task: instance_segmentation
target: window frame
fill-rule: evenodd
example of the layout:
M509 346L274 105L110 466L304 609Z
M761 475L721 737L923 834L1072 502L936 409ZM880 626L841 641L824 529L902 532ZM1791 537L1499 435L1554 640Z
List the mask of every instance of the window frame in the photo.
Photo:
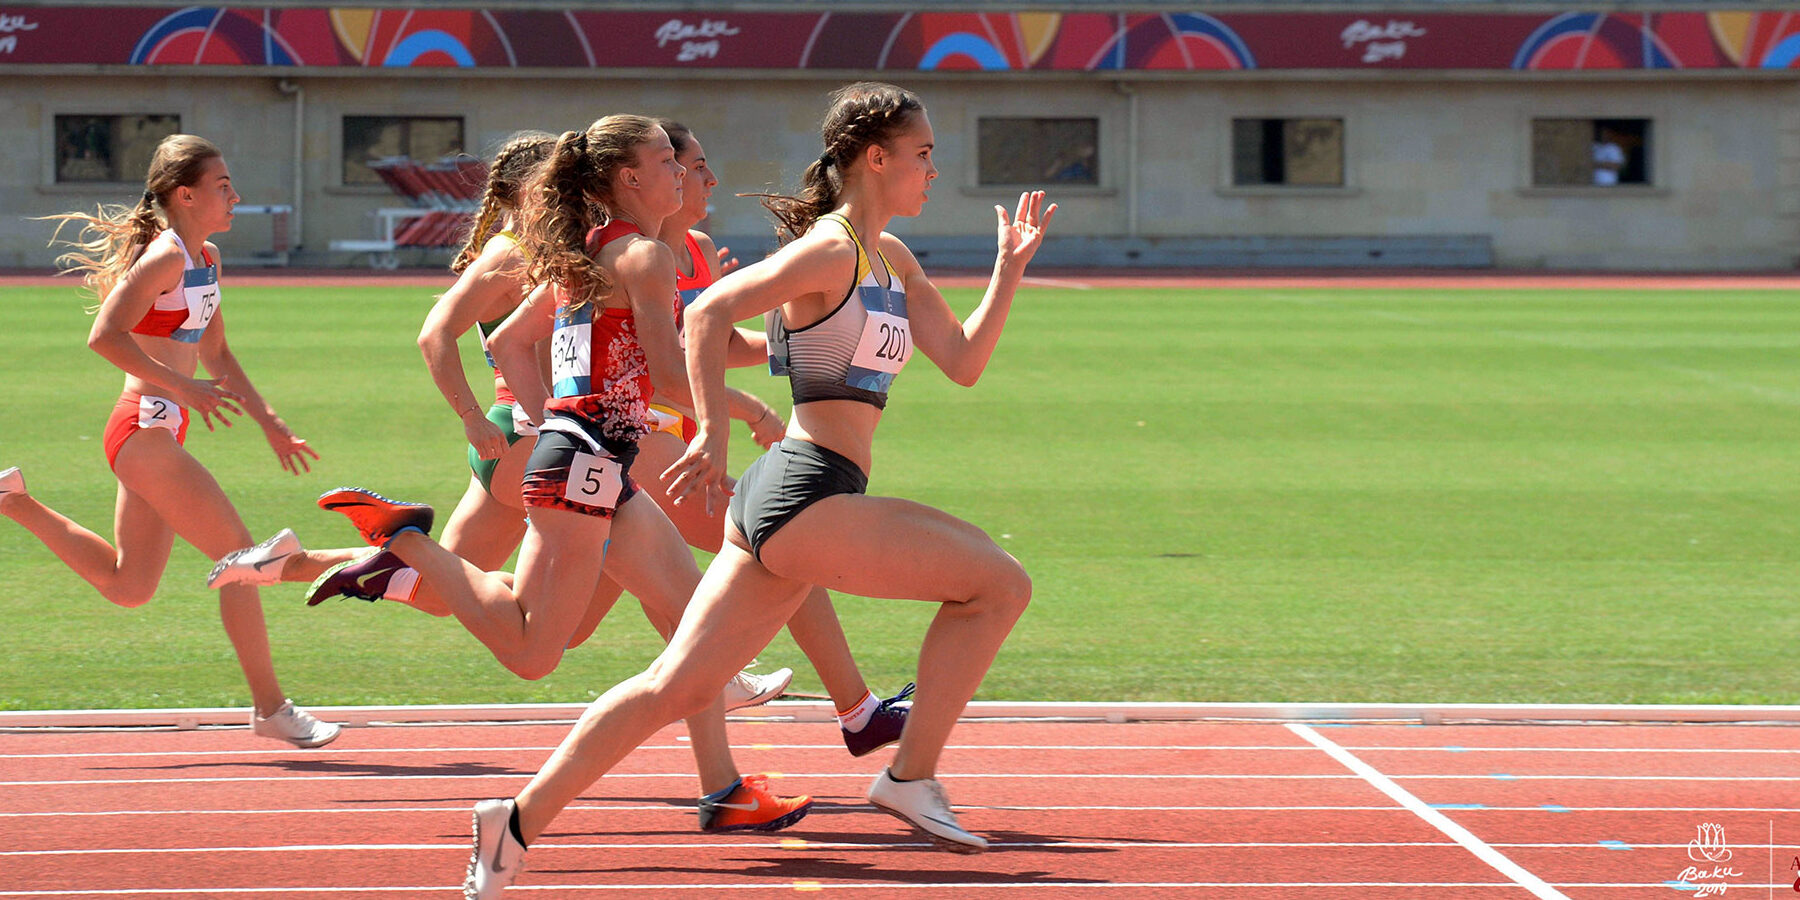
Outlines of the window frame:
M1517 195L1530 197L1668 197L1673 191L1657 177L1668 170L1669 160L1664 118L1642 110L1606 110L1579 109L1571 111L1538 111L1522 112L1515 131L1519 136ZM1540 120L1572 120L1641 120L1648 123L1649 143L1645 150L1645 166L1652 180L1642 183L1624 183L1607 186L1590 184L1540 185L1534 183L1535 165L1533 150L1535 123Z
M1230 197L1351 197L1362 193L1357 163L1362 156L1356 143L1357 133L1353 116L1346 112L1328 112L1313 110L1275 110L1252 109L1232 111L1221 117L1224 124L1217 139L1220 143L1218 187L1214 190L1216 195ZM1310 119L1334 120L1341 123L1342 183L1337 185L1279 184L1260 184L1240 185L1235 182L1235 122L1239 120L1266 120L1270 119L1287 120Z
M40 128L39 142L41 150L40 180L36 191L46 194L116 194L122 192L135 195L142 192L144 172L120 181L57 181L57 118L79 116L97 117L140 116L174 116L177 120L178 133L193 133L186 130L191 111L185 108L170 109L171 103L123 101L104 104L86 104L45 109L51 127Z
M475 124L475 116L467 112L428 105L421 109L412 109L402 113L386 109L372 109L352 107L335 110L331 120L332 153L330 159L331 170L323 188L324 193L331 195L370 196L376 197L391 196L397 201L403 200L393 192L384 181L371 184L346 184L343 180L346 160L344 143L346 119L353 117L369 117L415 119L457 118L461 120L464 145L479 144L471 138L478 133ZM465 146L464 153L473 153Z
M960 151L967 161L959 184L961 195L973 197L1006 197L1016 199L1023 190L1038 189L1055 192L1058 197L1101 197L1117 195L1126 175L1122 170L1128 165L1125 155L1124 116L1093 106L1082 105L1068 110L1058 110L1056 115L1044 115L1041 109L1022 108L1025 104L987 102L983 105L967 107L964 119L964 133L973 137ZM983 119L1091 119L1096 121L1096 155L1100 169L1097 185L1063 184L1047 181L1033 185L985 185L980 182L980 124ZM941 173L955 158L936 159ZM934 158L945 149L941 136L938 150L934 152Z

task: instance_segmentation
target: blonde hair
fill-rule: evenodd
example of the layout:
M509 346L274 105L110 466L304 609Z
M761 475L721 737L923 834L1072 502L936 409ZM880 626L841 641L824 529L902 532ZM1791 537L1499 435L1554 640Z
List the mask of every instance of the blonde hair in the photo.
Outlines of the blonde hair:
M490 166L485 190L467 238L451 264L452 271L461 274L477 258L503 211L518 211L524 188L534 169L547 158L556 145L557 137L546 132L524 131L512 136L497 150Z
M612 282L603 268L589 256L586 242L589 231L611 219L611 179L619 169L636 163L638 148L652 139L659 129L654 120L638 115L613 115L600 119L582 131L568 131L559 137L547 160L535 172L527 187L520 245L527 258L526 280L533 284L558 283L567 293L572 307L599 300L612 290Z
M93 215L75 211L41 218L58 223L51 239L51 246L59 243L73 248L55 259L64 274L82 272L84 287L93 294L96 304L88 309L93 313L138 257L140 247L152 242L168 225L155 209L159 203L167 209L167 198L176 188L197 185L206 161L223 156L215 144L196 135L176 134L164 138L155 149L145 179L145 190L135 205L102 204ZM61 229L72 222L81 226L76 240L60 240Z
M838 207L845 173L870 145L884 145L911 124L912 114L925 110L921 99L913 92L882 82L858 82L838 88L830 94L831 106L820 125L824 152L805 169L799 195L745 194L762 198L763 205L777 218L777 233L785 240L800 237L821 216Z

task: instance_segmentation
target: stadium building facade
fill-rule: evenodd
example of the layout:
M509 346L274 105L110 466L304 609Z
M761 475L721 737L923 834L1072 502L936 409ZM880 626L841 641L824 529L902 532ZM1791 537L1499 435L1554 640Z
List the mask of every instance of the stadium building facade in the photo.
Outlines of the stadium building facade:
M374 3L352 9L291 3L207 8L89 3L0 7L0 110L6 175L0 179L0 267L48 267L47 226L28 217L134 198L154 140L174 130L204 134L222 145L245 203L274 213L245 215L221 243L237 262L440 264L454 228L428 227L427 213L454 213L468 202L441 161L461 152L482 154L519 129L574 129L609 111L674 116L694 128L722 182L708 228L747 257L774 240L766 215L740 192L790 189L818 149L817 122L831 87L863 77L894 81L924 95L937 132L940 178L924 217L897 225L931 265L983 265L991 256L993 211L1027 186L1048 188L1062 207L1046 264L1177 266L1494 266L1525 269L1742 270L1793 268L1800 248L1800 16L1754 2L1585 7L1550 4L1063 3L1028 11L990 3L553 3L496 1L483 4Z

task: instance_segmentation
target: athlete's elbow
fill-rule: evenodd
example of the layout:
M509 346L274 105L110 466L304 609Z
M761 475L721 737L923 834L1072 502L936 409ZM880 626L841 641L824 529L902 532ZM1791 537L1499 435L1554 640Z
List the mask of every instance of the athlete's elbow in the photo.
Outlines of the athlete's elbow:
M985 367L977 365L960 367L949 373L949 377L958 385L966 387L974 387L980 379Z

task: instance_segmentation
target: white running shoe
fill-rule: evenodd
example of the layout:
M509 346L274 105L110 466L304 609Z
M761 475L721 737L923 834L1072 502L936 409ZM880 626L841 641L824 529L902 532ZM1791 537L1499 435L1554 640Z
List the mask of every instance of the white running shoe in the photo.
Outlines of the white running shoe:
M26 488L22 473L19 467L15 466L0 472L0 496L15 492L24 492Z
M219 559L207 578L206 585L208 589L217 589L226 585L241 584L267 586L280 584L283 564L290 556L303 550L301 543L293 531L285 528L272 537L256 545L229 552Z
M525 847L513 836L510 824L517 803L511 799L494 799L478 802L473 809L473 847L463 886L465 900L495 900L524 868Z
M764 704L780 696L790 684L793 676L793 669L785 667L764 675L757 675L746 670L738 673L725 687L722 693L726 712Z
M902 782L894 779L885 767L869 790L868 799L879 809L906 821L920 831L942 850L963 854L983 853L989 845L985 839L963 829L956 818L941 784L934 778Z
M253 732L257 735L287 741L300 748L309 748L322 746L336 739L342 730L338 724L322 721L287 700L275 713L265 718L252 711L251 723Z

